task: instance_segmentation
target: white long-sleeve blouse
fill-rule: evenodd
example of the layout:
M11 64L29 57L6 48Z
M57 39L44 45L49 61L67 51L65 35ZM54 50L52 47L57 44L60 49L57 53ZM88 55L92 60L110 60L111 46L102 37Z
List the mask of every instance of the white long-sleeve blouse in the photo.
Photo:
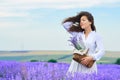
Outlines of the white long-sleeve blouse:
M88 54L93 57L94 60L99 60L104 54L105 53L102 39L100 35L94 31L91 31L87 37L86 39L85 36L84 32L72 32L68 31L71 26L73 23L71 22L65 22L63 25L66 30L73 36L76 36L78 40L80 36L81 37L85 45L89 50Z

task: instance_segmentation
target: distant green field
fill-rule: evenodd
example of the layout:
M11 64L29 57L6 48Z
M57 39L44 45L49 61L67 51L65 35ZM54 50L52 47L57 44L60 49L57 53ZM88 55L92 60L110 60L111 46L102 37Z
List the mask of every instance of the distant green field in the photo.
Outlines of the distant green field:
M4 60L11 61L11 60L18 61L27 61L34 60L43 61L47 61L51 59L54 59L59 61L60 60L61 62L61 58L66 56L68 55L64 55L60 54L62 55L35 55L21 56L0 56L0 60ZM65 60L69 60L67 58L63 58ZM71 55L71 57L72 57L72 56Z
M62 54L59 54L55 55L35 55L21 56L0 56L0 60L14 61L24 61L24 62L33 60L42 61L49 61L47 60L54 59L58 61L56 62L59 62L70 63L72 59L72 55L64 54L66 55ZM113 57L115 58L111 57L102 57L104 58L100 58L102 59L96 62L99 63L115 63L117 59L118 58Z

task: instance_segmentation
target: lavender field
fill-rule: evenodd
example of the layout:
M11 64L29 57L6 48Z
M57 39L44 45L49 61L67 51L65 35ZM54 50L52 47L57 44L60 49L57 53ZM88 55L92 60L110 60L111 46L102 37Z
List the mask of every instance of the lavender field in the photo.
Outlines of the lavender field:
M67 70L69 66L69 64L65 63L56 63L40 62L24 62L8 61L0 61L0 80L120 80L120 65L110 64L98 64L98 74L92 74L88 75L88 74L85 75L78 73L75 74L74 77L70 75L66 75Z

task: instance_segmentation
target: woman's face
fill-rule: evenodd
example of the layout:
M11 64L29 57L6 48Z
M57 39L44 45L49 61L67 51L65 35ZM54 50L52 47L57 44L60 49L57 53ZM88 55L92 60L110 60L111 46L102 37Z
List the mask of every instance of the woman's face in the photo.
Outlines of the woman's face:
M86 16L82 16L80 19L80 25L82 29L87 29L85 28L91 27L91 23Z

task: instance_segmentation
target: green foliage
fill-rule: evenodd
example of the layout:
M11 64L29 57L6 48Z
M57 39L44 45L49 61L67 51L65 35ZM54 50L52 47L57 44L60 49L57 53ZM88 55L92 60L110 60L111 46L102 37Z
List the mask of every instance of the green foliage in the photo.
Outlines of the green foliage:
M120 59L119 57L116 61L117 62L115 63L120 65Z
M30 60L30 62L38 62L38 60Z
M47 61L50 62L56 63L58 61L54 59L50 59L50 60Z

